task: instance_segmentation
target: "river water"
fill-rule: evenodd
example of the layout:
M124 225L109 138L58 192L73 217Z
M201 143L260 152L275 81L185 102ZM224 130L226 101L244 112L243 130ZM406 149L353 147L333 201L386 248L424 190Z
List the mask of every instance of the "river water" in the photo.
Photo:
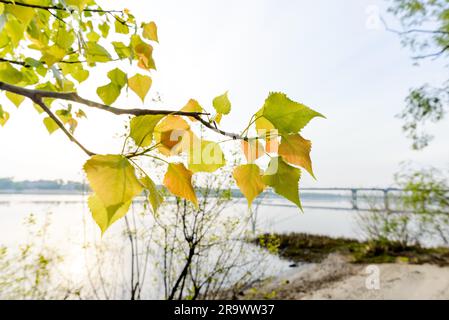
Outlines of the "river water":
M71 283L80 283L84 287L87 283L87 265L94 266L101 260L102 265L107 264L102 276L115 278L119 268L122 275L131 268L125 258L128 254L128 249L120 249L113 245L122 234L124 226L123 219L112 226L106 235L102 237L98 228L93 221L86 204L87 196L75 194L70 195L56 194L0 194L0 246L7 247L10 252L18 251L23 245L32 242L35 246L44 243L64 256L58 269L64 279L69 279ZM280 198L266 198L255 204L255 219L247 227L257 233L270 232L284 233L291 232L303 232L315 234L356 238L362 238L356 222L357 213L349 209L351 206L349 197L304 196L303 199L304 213ZM263 256L263 276L274 276L288 270L291 263L280 259L274 255L268 255L252 245L246 245L244 249L250 260L256 261ZM224 214L244 216L247 212L247 204L243 199L235 202L224 210ZM153 279L147 279L152 285L152 292L144 295L145 298L160 298L163 291L160 281ZM98 298L127 298L125 288L122 293L99 294ZM230 275L230 279L236 278L248 270L242 269ZM119 288L129 281L128 277L124 276ZM135 206L137 210L141 205L138 200ZM98 286L90 280L90 287ZM102 259L97 258L101 250ZM29 224L31 214L33 224ZM324 207L332 207L335 209L324 209ZM40 233L46 225L44 234ZM36 231L39 237L36 241ZM154 274L154 278L161 278ZM98 273L92 277L97 278Z

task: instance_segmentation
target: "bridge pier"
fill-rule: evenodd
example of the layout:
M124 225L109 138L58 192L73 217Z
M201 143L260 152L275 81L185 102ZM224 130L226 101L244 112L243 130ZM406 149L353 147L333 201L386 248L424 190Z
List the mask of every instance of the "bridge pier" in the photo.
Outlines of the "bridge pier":
M384 191L383 189L384 197L384 203L385 209L388 213L390 210L389 201L388 197L389 189L385 189Z
M351 196L352 208L354 210L358 210L357 197L357 189L351 189L351 193L352 197Z

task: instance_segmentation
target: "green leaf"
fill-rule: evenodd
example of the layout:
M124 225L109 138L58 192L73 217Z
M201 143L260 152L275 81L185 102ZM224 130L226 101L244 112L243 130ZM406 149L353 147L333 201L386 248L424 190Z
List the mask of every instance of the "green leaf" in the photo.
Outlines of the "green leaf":
M154 215L155 214L156 214L158 209L162 203L163 203L164 199L161 193L157 188L156 184L153 181L149 176L146 175L140 180L143 186L147 189L149 194L148 199L152 207Z
M81 69L71 74L73 78L79 82L80 83L86 80L89 76L89 72L90 71Z
M295 102L291 100L283 93L271 93L265 102L263 109L263 116L273 124L275 128L279 130L280 133L297 133L309 123L309 121L316 117L325 117L317 112L300 103Z
M93 191L99 198L108 212L115 212L142 192L143 188L135 174L135 169L125 157L120 155L94 155L85 163L84 168L88 180Z
M99 41L100 37L100 35L94 31L90 31L92 32L89 32L86 36L88 40L88 41L95 42Z
M13 5L7 5L6 8L6 12L11 14L16 18L25 26L27 26L36 14L35 10L32 8L27 7L23 6Z
M123 59L128 58L132 55L132 51L130 47L121 42L112 42L114 49L120 59Z
M183 198L190 201L198 208L198 201L194 190L192 184L192 172L185 168L185 166L181 163L170 163L166 172L163 183L171 193L178 197Z
M45 117L43 121L46 128L49 133L50 134L51 134L56 131L59 127L57 123L51 118L49 117Z
M22 73L13 67L12 67L10 63L0 63L0 81L11 84L16 84L22 81L23 78Z
M213 99L213 105L217 112L218 113L226 115L230 113L231 109L231 104L228 98L228 92L225 92L224 94Z
M104 205L100 198L97 195L93 194L88 198L88 205L91 212L94 220L100 228L103 235L110 226L115 222L126 215L132 202L133 201L129 201L117 207L111 207L107 209Z
M143 32L142 34L144 38L145 38L152 41L158 42L157 27L155 23L154 22L150 22L148 23L144 23L142 24Z
M18 46L20 41L24 38L25 25L21 23L14 17L10 15L9 14L7 23L3 26L14 47Z
M154 129L157 124L164 116L162 115L145 115L143 116L138 116L131 119L130 126L130 136L134 141L137 146L141 147L145 147L150 146L152 142Z
M55 35L54 41L57 46L63 49L67 50L71 47L75 40L75 33L71 30L67 30L63 27L59 27ZM93 41L97 41L98 39L97 40L93 40Z
M98 27L100 31L103 38L106 38L107 37L109 33L110 27L108 22L104 22L104 23L99 25Z
M136 74L128 80L128 84L129 88L133 91L141 98L142 102L144 102L144 100L147 94L151 87L152 83L152 81L150 77L144 75L138 74Z
M112 82L108 84L97 88L97 94L106 105L110 105L117 100L118 97L120 96L121 88Z
M129 32L129 28L125 22L119 18L115 20L114 26L115 24L115 29L116 33L124 34L128 34ZM119 19L120 19L120 21L118 20Z
M248 201L248 207L251 207L253 200L259 195L263 192L266 186L262 179L261 170L256 164L247 164L236 167L233 172L233 176L239 188Z
M97 43L95 42L89 42L91 41L85 43L85 51L86 59L88 63L102 62L106 62L111 61L111 57L108 51L103 47Z
M41 60L45 62L46 63L48 67L50 67L54 64L61 61L67 53L65 49L61 48L57 45L53 45L43 50L42 51L42 56Z
M109 71L107 75L111 82L122 88L127 84L127 74L118 68L112 69L114 70Z
M302 210L301 204L299 196L299 180L301 176L301 170L289 165L283 161L281 157L271 158L268 168L263 177L263 180L265 184L272 187L276 193L289 200L294 203Z
M25 98L24 96L20 95L10 92L6 92L6 97L17 107L19 107L24 100Z

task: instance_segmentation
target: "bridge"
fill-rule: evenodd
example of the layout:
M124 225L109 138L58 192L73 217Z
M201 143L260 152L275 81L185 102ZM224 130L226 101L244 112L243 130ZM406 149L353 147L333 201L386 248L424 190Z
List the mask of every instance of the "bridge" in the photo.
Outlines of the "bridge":
M312 194L316 195L320 193L327 196L339 196L343 198L348 198L350 207L344 207L304 205L303 208L338 210L372 211L372 208L368 208L360 206L360 199L381 199L380 201L376 201L376 204L382 204L384 207L376 209L387 211L393 213L398 212L417 213L412 211L397 210L392 203L394 199L400 199L401 194L404 194L411 191L398 188L348 188L330 187L328 188L301 188L300 192L305 203L308 195ZM271 204L274 206L284 206L293 207L296 205L290 204ZM271 191L269 191L264 194L270 197L278 197ZM449 190L446 190L446 194L444 198L449 203ZM256 201L256 205L261 204L263 198ZM430 191L425 189L416 191ZM263 205L271 205L264 202L263 202ZM448 212L443 212L441 213L449 214Z

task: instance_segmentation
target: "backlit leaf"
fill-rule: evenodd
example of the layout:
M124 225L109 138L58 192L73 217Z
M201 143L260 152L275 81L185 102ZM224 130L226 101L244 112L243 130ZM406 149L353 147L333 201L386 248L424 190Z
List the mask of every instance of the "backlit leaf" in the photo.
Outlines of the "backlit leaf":
M111 82L115 84L119 87L121 88L125 86L127 83L127 74L118 68L112 69L114 70L109 71L107 75Z
M275 157L277 158L272 158L268 166L268 168L263 177L263 180L266 185L271 186L276 193L289 200L294 203L302 210L301 204L299 196L299 180L301 176L301 170L289 165L283 161L281 157Z
M178 197L191 201L198 208L198 203L196 195L192 185L192 172L186 168L182 163L170 163L166 172L163 183L171 193Z
M143 32L143 37L149 40L151 40L157 42L158 42L157 27L155 23L154 22L150 22L148 23L144 23L142 24Z
M88 63L103 62L107 62L111 60L111 57L107 50L96 42L92 42L88 41L85 46L85 53Z
M195 173L198 172L207 172L211 173L214 172L225 165L226 161L222 150L219 144L215 142L202 139L200 139L192 133L190 134L186 134L183 138L183 144L184 146L188 145L186 149L189 155L188 158L188 166L191 171Z
M4 111L2 106L0 104L0 126L2 126L3 127L9 119L9 117L10 117L8 112Z
M137 74L132 77L128 79L128 85L131 90L133 90L141 99L143 103L147 94L150 89L152 84L152 80L149 76L138 74Z
M166 156L170 156L179 154L183 150L180 148L178 148L178 144L182 141L182 139L185 134L190 128L189 124L182 118L183 117L170 115L165 117L162 121L157 124L154 131L154 137L158 145L158 149L162 154Z
M253 200L259 195L263 192L266 186L262 179L261 170L256 164L247 164L236 167L233 172L233 176L239 188L248 201L248 206L251 207Z
M93 194L88 198L88 205L91 212L94 220L97 224L101 230L103 235L109 227L115 222L126 215L132 202L133 201L129 201L117 207L111 207L107 209L104 205L100 198L97 195Z
M114 23L115 27L115 32L117 33L124 34L128 34L129 32L129 28L124 21L119 18L117 18Z
M148 192L148 199L152 207L154 215L155 214L156 214L158 209L163 202L164 200L163 196L153 181L149 176L146 175L140 180L142 184Z
M25 98L24 96L20 95L10 92L6 92L6 97L17 107L19 107L24 100Z
M297 134L293 134L291 135L283 136L279 148L279 155L287 162L291 164L303 167L305 169L314 177L310 155L311 147L312 146L311 141L304 139L301 135Z
M224 94L213 99L213 105L215 109L217 112L218 113L226 115L230 113L231 109L231 104L228 98L228 92L225 92Z
M203 112L203 109L197 101L193 99L190 99L188 102L180 111L184 112L201 113ZM191 117L189 117L189 120L193 121L197 121L195 118Z
M97 88L97 94L106 105L110 105L117 100L118 97L120 96L121 88L112 82L108 84Z
M117 210L142 192L143 188L135 174L135 170L127 158L120 155L93 155L84 165L84 169L91 187L94 192L100 199L108 212L112 212L113 210Z
M120 59L128 58L132 55L132 51L130 47L121 42L112 42L112 44L116 53Z
M263 109L263 116L272 123L277 130L282 133L297 133L309 123L309 121L316 117L324 117L324 116L300 103L295 102L291 100L283 93L271 93L265 102Z
M153 137L153 133L156 125L165 116L161 115L146 115L142 116L138 116L131 119L130 124L130 136L134 141L136 145L142 147L146 147L150 145L152 141Z
M59 127L57 123L51 118L49 117L45 117L43 121L46 128L49 133L50 134L51 134L56 131Z

